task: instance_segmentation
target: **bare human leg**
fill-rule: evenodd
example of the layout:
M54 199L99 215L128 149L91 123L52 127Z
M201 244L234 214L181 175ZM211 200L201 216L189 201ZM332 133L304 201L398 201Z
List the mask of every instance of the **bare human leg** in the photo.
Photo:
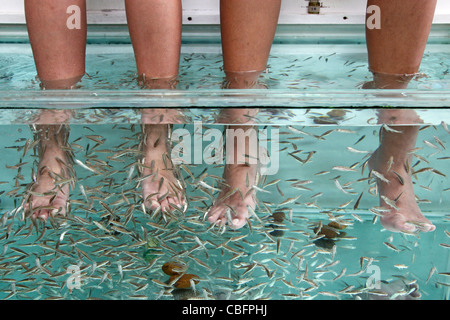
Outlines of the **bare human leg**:
M247 89L264 88L258 82L258 78L266 68L277 25L281 2L277 0L250 0L246 1L234 0L224 0L220 1L222 41L224 68L226 78L225 89ZM253 126L255 117L257 113L257 109L224 109L219 116L219 122L227 124L227 130L241 130L245 140L237 138L238 142L233 144L235 159L229 159L228 155L223 177L224 181L221 191L208 213L208 221L224 226L227 222L231 228L236 229L242 228L246 224L249 214L249 208L254 209L256 205L255 191L253 187L256 183L258 169L258 165L249 159L250 150L256 147L250 144L254 140L255 131ZM244 141L244 147L238 145L239 141ZM248 139L244 137L248 132ZM244 159L241 163L237 159Z
M400 0L396 1L382 0L368 0L368 6L376 5L380 8L381 18L381 29L366 29L367 44L369 55L369 67L375 77L369 88L382 89L402 89L407 88L408 84L414 75L418 72L429 34L435 10L436 0ZM412 180L408 169L411 157L410 152L415 146L416 141L421 121L414 110L382 109L379 113L379 123L390 125L395 131L382 129L380 146L373 154L369 162L370 168L383 175L388 182L378 179L377 183L381 206L387 211L380 219L382 224L386 229L396 232L404 232L431 231L435 230L435 226L423 216L416 202Z
M139 82L144 89L174 89L177 84L180 54L182 21L182 7L181 0L125 0L128 25L135 55ZM174 109L142 109L143 137L141 144L144 157L141 170L142 176L146 177L142 182L142 189L145 207L154 210L160 208L163 212L175 208L182 208L186 206L184 191L174 172L175 168L172 162L168 139L170 132L170 124L181 122L181 115L179 111Z
M41 86L44 90L63 89L72 89L82 78L85 72L85 50L87 29L86 22L86 5L85 0L25 0L25 12L29 37ZM35 136L39 141L38 151L39 163L36 178L30 190L30 195L24 207L29 217L46 219L51 215L60 214L65 216L69 195L69 183L60 183L69 180L72 169L70 159L65 148L67 144L68 128L60 123L66 123L71 114L64 110L44 110L36 122L36 131ZM67 9L72 6L77 6L79 15L75 18L79 20L79 28L68 28L68 20L73 12Z

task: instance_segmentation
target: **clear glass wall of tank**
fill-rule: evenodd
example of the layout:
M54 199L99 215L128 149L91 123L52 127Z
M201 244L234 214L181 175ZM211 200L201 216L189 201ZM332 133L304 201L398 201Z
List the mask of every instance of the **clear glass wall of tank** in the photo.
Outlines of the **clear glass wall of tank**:
M434 26L419 75L408 89L399 91L363 90L362 84L370 80L363 31L359 26L326 27L282 26L277 34L267 69L260 80L268 86L263 90L224 90L220 39L217 26L185 28L178 89L171 91L141 90L136 83L132 49L124 27L91 28L87 50L87 74L76 91L41 91L35 79L34 63L24 29L16 26L2 31L0 50L0 128L2 159L0 190L2 269L0 276L0 297L11 299L59 298L152 299L184 299L191 297L210 299L366 299L396 298L448 299L449 236L448 163L449 120L448 28ZM258 184L256 218L250 218L251 224L236 231L213 227L203 218L216 198L224 164L194 163L195 153L190 153L190 162L179 166L180 178L185 183L189 208L184 214L176 213L177 221L162 218L142 209L141 178L138 168L141 136L141 108L176 107L185 117L173 126L172 131L195 133L213 129L225 132L224 125L216 122L218 114L225 107L259 107L255 120L260 140L271 152L273 144L278 143L279 165L274 172L261 178ZM381 125L377 119L379 109L390 106L403 108L416 113L422 121L413 162L416 199L422 211L436 226L435 232L410 235L385 231L373 209L378 206L378 195L365 162L378 145ZM71 111L69 147L74 154L76 179L65 183L74 183L70 195L70 213L68 217L34 225L30 220L23 221L20 209L36 171L37 159L31 126L43 111L60 108ZM167 283L170 277L162 271L163 264L175 260L188 264L187 273L199 276L195 289L176 290ZM326 236L315 234L315 227L341 221L347 228ZM66 272L78 266L82 280L79 285ZM204 156L211 141L203 138L202 149ZM190 143L194 151L196 141L192 138Z

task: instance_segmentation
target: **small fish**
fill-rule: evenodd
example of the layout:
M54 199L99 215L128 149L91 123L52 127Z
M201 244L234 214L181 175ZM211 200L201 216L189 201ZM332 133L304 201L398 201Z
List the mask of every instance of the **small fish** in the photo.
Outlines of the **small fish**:
M116 225L111 225L111 228L116 231L121 233L128 234L128 235L132 234L132 232L124 228L120 227Z
M336 132L345 133L357 133L353 130L347 129L338 128L340 129L336 129Z
M395 201L390 199L387 197L383 195L381 195L381 197L386 204L392 208L398 211L399 210L397 206L396 205Z
M82 167L94 173L99 173L99 172L88 166L79 160L78 159L74 159L76 160L74 161Z
M337 188L343 192L347 194L349 194L349 192L345 190L339 182L338 179L335 179L334 181Z
M339 208L342 208L340 209L347 207L353 200L352 199L348 201L340 205L339 204Z
M390 157L388 161L388 167L386 171L388 172L390 171L392 166L394 163L393 156L390 156Z
M356 170L352 168L344 166L335 166L331 169L339 171L350 171L355 172Z
M253 185L252 188L253 189L257 191L263 192L266 193L271 193L271 192L262 188L257 187L259 186Z
M401 185L404 185L404 180L402 176L400 174L393 170L392 172L395 174L398 180Z
M439 285L445 286L448 287L450 286L450 284L437 281L436 284Z
M443 120L441 123L441 124L445 131L450 134L450 131L447 125Z
M340 293L344 293L351 290L355 288L355 286L351 285L350 285L346 287L345 288L338 291L336 292Z
M361 217L354 213L350 214L358 221L362 223L363 221Z
M295 201L299 198L300 198L301 195L299 195L299 196L291 198L289 198L285 200L279 204L281 206L286 204L291 203Z
M385 124L381 127L385 130L389 132L396 133L402 133L402 131L399 131L392 128L392 127Z
M445 150L447 148L444 146L444 142L443 144L442 140L435 136L433 136L436 142Z
M390 183L390 181L384 177L385 176L377 171L373 170L372 169L371 174L372 174L380 180L386 183Z
M290 125L288 125L287 128L293 132L296 133L308 136L310 136L312 135L306 132L296 128Z
M402 251L400 250L392 244L388 242L382 242L390 249L394 251L398 252Z
M356 210L359 206L360 201L363 195L364 191L359 195L359 196L355 204L353 209Z
M157 279L152 279L152 282L161 287L168 288L172 287L171 286Z
M369 151L359 150L356 149L351 147L347 147L347 150L351 151L349 152L357 153L361 153L365 154L369 153Z
M432 143L427 140L423 140L423 141L426 145L435 149L439 151L440 153L441 149L439 147Z
M268 187L272 185L278 184L281 180L282 179L276 179L274 180L273 180L264 185L264 188Z
M340 296L336 294L331 292L325 291L320 291L317 293L325 296L335 297L337 298Z
M100 223L96 221L92 221L98 228L108 233L111 233L111 230L108 229Z
M339 279L344 276L344 273L345 275L347 269L345 268L343 268L339 274L332 280L335 281Z
M364 135L360 137L354 144L355 145L362 141L366 136Z
M380 296L384 297L389 296L388 293L385 292L380 290L376 290L372 289L373 290L368 290L367 293L371 295Z

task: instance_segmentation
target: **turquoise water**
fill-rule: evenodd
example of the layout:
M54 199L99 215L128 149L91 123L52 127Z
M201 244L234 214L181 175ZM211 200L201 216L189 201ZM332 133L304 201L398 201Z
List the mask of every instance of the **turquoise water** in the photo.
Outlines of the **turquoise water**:
M368 191L375 184L366 180L368 172L361 173L366 155L349 151L346 147L351 146L361 151L373 151L378 142L378 130L370 127L294 127L307 135L301 135L284 126L276 127L280 131L280 159L282 163L277 174L265 177L258 185L266 191L257 193L259 207L257 211L260 221L251 218L252 225L236 231L228 229L223 232L202 219L218 193L198 186L200 180L214 187L224 168L220 165L188 164L180 168L189 202L189 210L176 222L166 223L142 209L138 173L130 171L137 160L136 155L141 128L133 125L72 125L70 137L75 158L97 169L97 175L76 164L77 181L70 195L71 207L69 218L34 226L30 221L21 221L15 212L29 183L36 158L31 150L23 157L23 145L32 137L28 126L2 126L5 166L1 180L2 202L2 298L15 299L55 298L72 299L100 298L105 299L174 299L174 295L151 280L167 281L169 277L160 270L163 263L179 258L190 266L188 271L199 276L201 280L196 287L199 298L260 299L355 299L354 290L364 288L373 271L367 271L368 263L379 268L382 281L416 281L423 299L447 299L448 277L439 273L448 272L448 248L441 245L448 242L448 193L450 189L446 178L432 172L417 173L415 188L422 212L438 227L435 232L413 236L385 231L369 209L378 205L378 197ZM428 167L447 173L448 151L443 149L439 152L423 142L438 137L446 144L448 133L441 127L428 127L420 132L417 156L428 159L429 163L417 159L416 170ZM344 238L314 242L313 225L321 221L324 225L334 220L345 221L349 224ZM67 288L68 268L74 265L81 268L81 287L70 292ZM157 259L149 262L143 257L147 247L141 242L147 238L158 239ZM115 232L105 220L111 211L130 234ZM304 160L310 151L316 152L309 162L303 164L289 155L298 148L305 150L296 154ZM283 223L274 225L270 215L278 211L286 213ZM356 172L335 171L334 166L350 166L355 164ZM98 145L88 138L93 132L102 136L102 144ZM347 188L345 193L335 186L334 179ZM323 141L316 138L329 130L333 130ZM360 192L364 192L357 209L353 209ZM183 126L193 132L193 125L175 125L174 130ZM293 184L299 181L312 181L295 188ZM354 286L350 293L338 292L349 286ZM111 234L99 228L94 221L103 225ZM346 274L333 282L344 268ZM360 257L368 257L361 268ZM398 251L393 250L384 243L393 244ZM281 230L285 234L275 234L274 230ZM302 280L307 270L307 281ZM271 132L275 127L265 127Z
M78 91L42 92L35 80L35 69L29 45L24 40L14 44L2 42L0 46L0 129L2 156L0 176L1 252L0 299L180 299L188 297L206 299L366 299L368 294L379 298L380 291L402 298L416 284L423 300L448 299L449 241L448 127L448 45L432 38L420 70L427 76L414 79L409 89L392 95L360 89L370 78L365 47L359 36L331 41L311 36L286 32L278 35L266 71L260 80L268 86L267 90L226 91L220 89L223 80L220 47L215 33L211 41L196 34L188 35L183 47L178 90L159 92L140 90L136 83L133 55L129 43L121 36L115 45L93 40L88 46L87 74ZM268 132L272 140L276 129L279 134L279 168L276 173L263 177L259 183L257 216L251 219L251 225L235 231L211 226L203 217L219 192L214 189L223 173L223 165L186 164L179 167L189 204L186 212L167 222L143 210L139 176L136 166L141 133L141 114L137 107L181 107L186 118L172 129L186 129L193 135L195 123L201 122L207 128L225 129L216 120L221 108L229 106L261 107L256 120L257 128ZM413 180L418 203L422 211L437 226L433 233L410 235L387 232L369 209L378 206L378 196L363 164L378 145L380 127L377 123L377 108L362 109L367 106L412 106L423 121L412 163L417 173ZM76 159L94 169L95 173L75 163L76 180L70 193L70 215L43 223L21 220L20 206L37 166L37 157L30 145L34 142L30 127L43 109L71 109L69 145ZM187 273L199 276L195 290L179 291L164 285L169 277L162 272L162 264L179 259L188 265ZM345 235L333 240L315 239L314 226L320 222L324 225L336 220L346 223ZM272 215L281 211L286 215L282 222L274 223ZM382 282L380 289L369 288L374 275ZM333 116L329 107L346 111L341 117ZM338 170L337 166L352 167L351 171ZM76 278L69 272L74 268L80 271ZM70 284L79 285L69 291Z
M169 92L157 92L139 89L136 81L134 56L126 28L107 28L98 30L92 27L88 36L86 67L87 75L76 92L40 92L34 64L25 29L20 29L0 39L0 87L2 108L69 108L74 109L160 107L184 107L188 108L205 107L211 108L233 106L275 107L280 108L366 107L387 106L423 108L447 108L449 99L448 27L436 26L431 34L429 44L425 53L419 75L411 82L408 89L388 93L381 90L362 90L362 85L372 79L367 64L367 51L364 39L364 29L359 26L325 26L292 28L280 26L269 58L267 71L262 74L261 81L269 88L265 90L246 90L244 94L238 90L222 91L223 74L219 28L200 27L185 30L180 63L179 84L177 90ZM440 110L437 117L429 121L448 119L447 110ZM11 122L10 114L2 112L0 119ZM358 124L364 123L368 119L363 113Z

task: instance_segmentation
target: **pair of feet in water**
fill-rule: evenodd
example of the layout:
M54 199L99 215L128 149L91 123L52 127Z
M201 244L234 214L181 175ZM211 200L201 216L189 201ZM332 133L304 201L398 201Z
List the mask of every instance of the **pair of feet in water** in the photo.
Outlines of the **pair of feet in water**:
M376 177L382 215L380 219L383 226L390 231L412 233L420 231L426 232L435 230L435 226L423 216L416 202L411 175L405 162L394 160L379 147L372 155L368 163L371 171L377 173ZM187 203L183 188L178 180L171 159L168 145L161 140L167 133L168 127L163 125L163 131L154 131L146 136L144 149L144 159L141 172L143 178L141 186L145 205L148 209L154 210L160 208L163 212L175 209L184 211ZM60 214L66 215L70 189L68 170L68 158L65 151L60 148L55 147L45 149L41 157L35 182L31 190L29 201L25 205L26 211L34 218L48 219L50 215ZM222 226L228 223L229 227L239 229L245 225L249 216L249 207L254 210L256 206L255 191L253 187L256 183L258 171L257 165L247 164L234 164L225 166L224 181L221 191L208 213L208 221Z

